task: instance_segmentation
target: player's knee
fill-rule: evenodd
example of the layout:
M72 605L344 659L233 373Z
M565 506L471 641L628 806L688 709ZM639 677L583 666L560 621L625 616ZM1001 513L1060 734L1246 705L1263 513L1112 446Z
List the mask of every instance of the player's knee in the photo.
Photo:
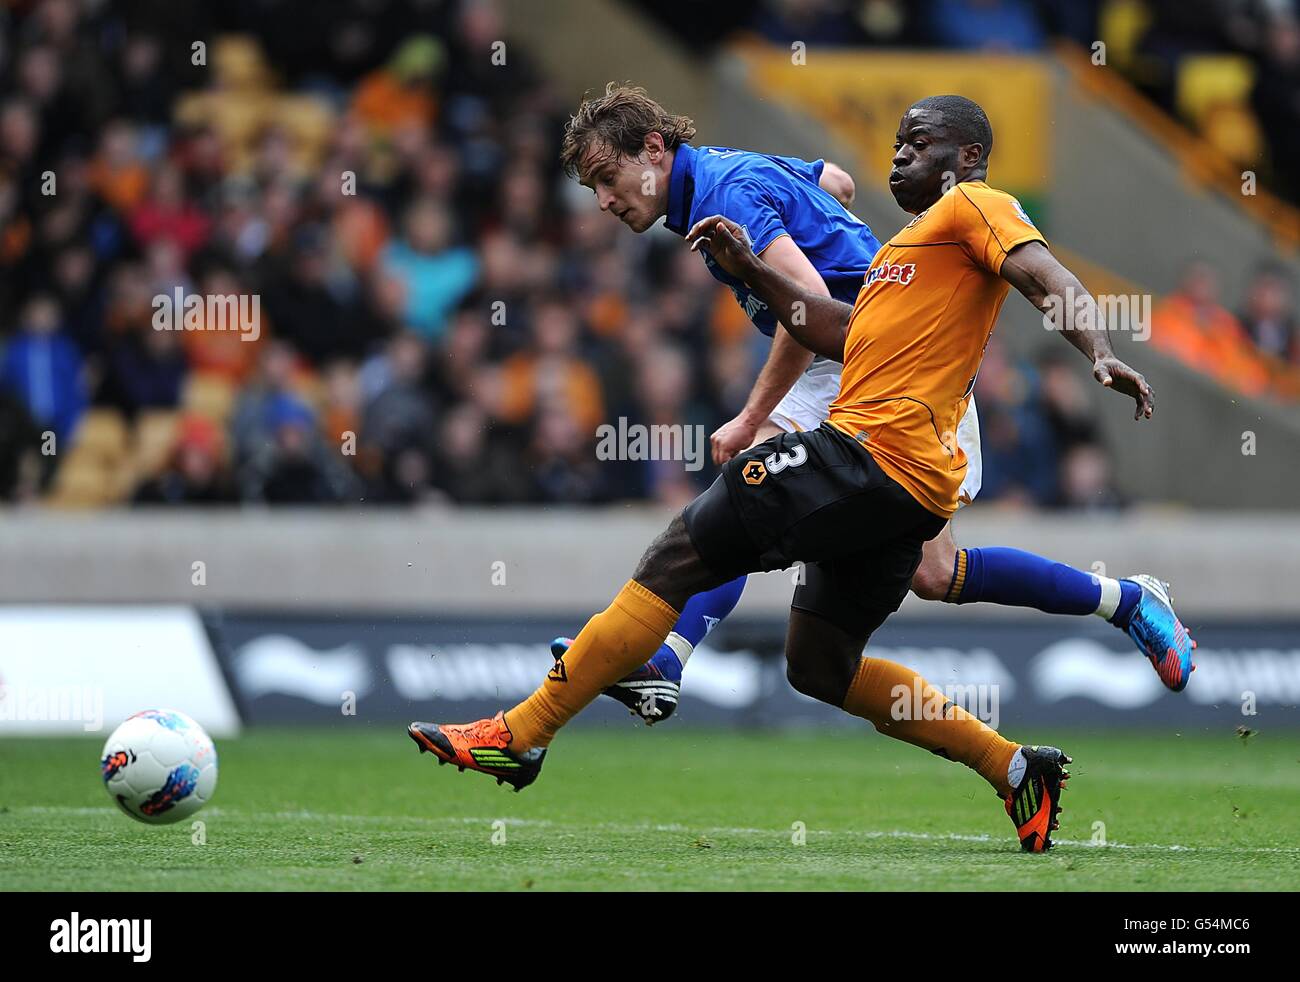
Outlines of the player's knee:
M919 597L926 600L942 601L947 597L952 578L952 570L950 565L942 561L942 557L927 557L922 561L911 581L911 591Z
M821 668L792 664L787 664L787 678L791 686L800 693L826 703L837 706L842 705L848 683L835 677L830 673Z
M838 707L842 705L852 678L825 661L789 660L787 664L787 679L792 688L805 695Z

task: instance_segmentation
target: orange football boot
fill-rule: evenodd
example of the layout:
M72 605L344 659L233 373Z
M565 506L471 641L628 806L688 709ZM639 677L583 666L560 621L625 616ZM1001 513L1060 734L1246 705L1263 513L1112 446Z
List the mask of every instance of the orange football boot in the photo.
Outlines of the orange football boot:
M440 764L454 763L462 773L468 768L496 777L498 784L509 783L517 793L537 779L546 753L545 748L536 748L517 754L508 749L513 737L501 711L493 717L466 724L444 724L413 722L408 726L408 734L423 752L433 753Z
M1022 746L1018 752L1025 759L1025 769L1021 781L1011 796L1004 798L1005 810L1015 825L1022 849L1029 852L1044 852L1051 848L1051 833L1059 828L1060 797L1069 775L1062 765L1073 762L1071 758L1058 748L1042 746Z

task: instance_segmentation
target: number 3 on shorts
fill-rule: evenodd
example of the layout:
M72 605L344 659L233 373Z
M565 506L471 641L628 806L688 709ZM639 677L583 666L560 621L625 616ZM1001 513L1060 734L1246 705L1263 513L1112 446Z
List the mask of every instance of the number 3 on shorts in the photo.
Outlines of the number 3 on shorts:
M801 444L795 446L792 452L783 452L771 454L765 458L764 463L768 472L773 474L778 473L790 467L796 467L807 461L807 449Z

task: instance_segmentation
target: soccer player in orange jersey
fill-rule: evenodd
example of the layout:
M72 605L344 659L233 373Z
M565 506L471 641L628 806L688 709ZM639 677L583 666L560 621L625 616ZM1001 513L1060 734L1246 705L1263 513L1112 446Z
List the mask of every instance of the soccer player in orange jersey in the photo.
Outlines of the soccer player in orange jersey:
M1114 356L1099 312L1079 280L1058 262L1014 198L986 184L992 133L983 110L963 97L943 96L917 102L902 119L889 185L898 203L917 217L877 253L853 306L809 290L755 256L741 227L722 215L699 220L686 237L775 310L803 309L787 326L804 348L844 363L840 388L827 421L814 431L782 433L733 457L714 484L678 515L646 551L632 577L605 611L593 616L535 693L511 710L467 725L412 723L408 734L441 762L481 771L521 789L536 779L551 740L562 726L609 686L657 651L689 597L746 573L806 563L806 577L792 599L786 650L789 682L798 690L871 722L879 731L973 768L994 787L1028 852L1049 848L1070 758L1057 748L1008 741L907 667L863 654L870 635L903 602L927 541L940 534L955 511L964 469L961 447L945 436L956 431L1001 307L1012 285L1040 310L1055 312L1059 333L1089 359L1096 381L1134 399L1137 420L1152 416L1154 395L1141 375ZM1071 306L1051 302L1072 293L1089 301ZM1164 659L1191 671L1172 647Z

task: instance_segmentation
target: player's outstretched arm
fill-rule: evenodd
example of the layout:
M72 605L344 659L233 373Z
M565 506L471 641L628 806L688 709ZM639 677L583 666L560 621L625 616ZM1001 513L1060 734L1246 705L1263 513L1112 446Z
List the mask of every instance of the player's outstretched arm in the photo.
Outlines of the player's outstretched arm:
M831 297L814 293L758 258L753 252L747 236L739 225L722 216L711 216L699 221L686 235L692 251L706 247L713 259L729 273L745 282L773 309L794 338L810 351L841 362L852 307Z
M1035 308L1052 317L1054 329L1092 361L1094 378L1101 384L1133 398L1136 404L1135 419L1150 418L1154 410L1154 393L1143 375L1116 357L1110 344L1107 326L1093 297L1076 276L1059 262L1041 241L1031 241L1017 247L1008 254L1002 265L1000 275L1020 292Z

